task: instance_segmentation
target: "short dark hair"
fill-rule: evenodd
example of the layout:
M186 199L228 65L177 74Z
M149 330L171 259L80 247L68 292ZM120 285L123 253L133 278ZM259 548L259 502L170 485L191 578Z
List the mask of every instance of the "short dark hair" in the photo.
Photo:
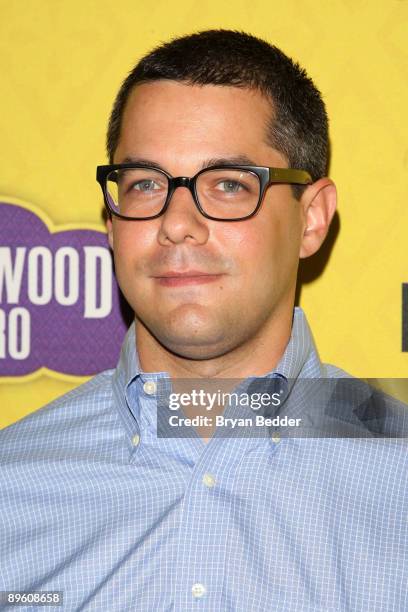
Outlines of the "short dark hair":
M328 162L328 121L324 103L320 93L304 69L276 47L254 36L238 31L220 29L203 31L175 39L156 48L140 60L124 80L113 105L107 135L107 152L111 164L120 136L121 122L127 100L133 88L138 84L165 79L182 82L187 84L231 86L258 90L271 100L271 118L267 136L269 144L284 155L290 167L307 170L315 181L326 175ZM294 186L294 193L298 198L303 191L302 187Z

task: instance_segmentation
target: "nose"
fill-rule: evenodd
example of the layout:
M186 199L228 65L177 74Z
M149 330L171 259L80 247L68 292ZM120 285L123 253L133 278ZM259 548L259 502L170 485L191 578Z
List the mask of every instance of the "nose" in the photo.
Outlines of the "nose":
M173 191L165 213L158 219L161 221L158 236L158 242L164 246L171 244L179 244L185 242L193 244L203 244L207 242L209 234L208 221L199 211L194 200L192 190L191 184L188 178L180 177L175 180Z

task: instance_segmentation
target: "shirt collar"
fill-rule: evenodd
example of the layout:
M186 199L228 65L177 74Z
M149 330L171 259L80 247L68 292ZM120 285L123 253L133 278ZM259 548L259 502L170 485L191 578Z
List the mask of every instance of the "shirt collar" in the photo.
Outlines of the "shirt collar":
M284 353L276 368L269 372L265 377L278 377L285 380L287 386L285 395L290 391L297 378L317 378L323 376L323 369L305 314L299 306L294 309L291 335ZM133 322L124 339L118 364L113 375L113 389L114 403L131 438L139 430L138 423L140 419L140 403L135 400L135 392L130 398L130 391L137 378L155 380L169 375L164 372L160 372L145 374L142 370L136 348L135 323Z
M323 371L322 364L318 355L311 331L304 313L300 307L295 307L293 316L291 336L284 353L280 361L276 367L269 375L276 374L293 381L298 377L305 378L316 378L322 376Z

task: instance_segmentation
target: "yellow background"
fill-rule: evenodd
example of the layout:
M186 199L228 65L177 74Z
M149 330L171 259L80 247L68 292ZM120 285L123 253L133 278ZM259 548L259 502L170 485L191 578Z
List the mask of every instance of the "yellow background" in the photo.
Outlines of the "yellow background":
M403 0L333 0L328 2L255 0L154 2L92 0L0 0L0 69L2 85L0 104L1 160L0 194L21 199L43 210L55 224L100 224L102 203L95 179L95 166L106 161L104 146L107 120L118 85L141 55L160 42L195 30L218 27L243 29L268 40L304 65L324 95L331 121L332 160L331 175L338 185L340 230L326 269L318 279L303 286L300 301L308 316L323 360L340 366L359 377L408 377L408 353L401 353L401 282L408 282L408 207L407 196L408 134L406 118L408 103L408 2ZM42 376L0 385L0 427L9 424L80 383L82 379Z

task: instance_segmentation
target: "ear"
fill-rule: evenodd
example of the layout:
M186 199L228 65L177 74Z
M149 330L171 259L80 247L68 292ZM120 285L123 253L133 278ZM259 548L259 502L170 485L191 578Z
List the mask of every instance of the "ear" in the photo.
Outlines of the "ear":
M111 215L110 217L109 215L106 221L106 225L108 236L109 245L113 251L113 227Z
M330 224L336 210L337 202L337 194L335 185L331 179L325 177L308 186L301 196L300 203L303 208L305 226L301 242L299 257L304 258L311 256L320 248L328 232Z

